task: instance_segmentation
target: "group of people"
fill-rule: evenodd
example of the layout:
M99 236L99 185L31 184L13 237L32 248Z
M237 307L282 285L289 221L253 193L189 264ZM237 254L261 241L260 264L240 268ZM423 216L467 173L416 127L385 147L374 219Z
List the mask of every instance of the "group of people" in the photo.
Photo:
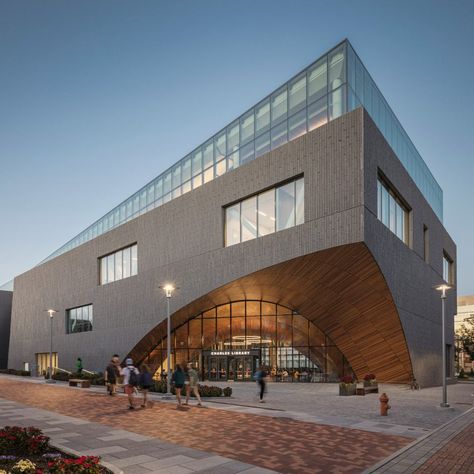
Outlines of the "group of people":
M116 395L119 381L124 385L124 390L128 397L129 409L135 409L136 396L139 388L143 396L141 407L144 408L152 404L148 399L148 394L154 383L152 373L148 364L142 364L139 369L135 367L131 358L127 358L124 367L121 366L120 359L118 354L114 354L106 368L104 374L105 381L109 395L112 396ZM182 406L181 397L181 393L184 386L185 389L185 404L188 405L190 396L192 391L198 402L198 406L202 406L202 402L199 394L198 387L199 378L197 371L193 368L191 362L183 368L180 364L176 364L176 368L172 375L171 382L175 389L176 396L178 407Z

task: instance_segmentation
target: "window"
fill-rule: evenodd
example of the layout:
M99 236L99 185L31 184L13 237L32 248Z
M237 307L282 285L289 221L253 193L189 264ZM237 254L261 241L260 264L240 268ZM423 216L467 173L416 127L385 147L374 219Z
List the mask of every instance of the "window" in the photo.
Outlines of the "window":
M424 225L423 228L423 257L425 262L429 264L429 234L428 229L426 225Z
M445 252L443 252L443 278L445 282L449 284L453 284L453 262L450 256Z
M138 267L137 244L133 245L103 257L99 258L100 278L100 285L102 285L126 278L137 274Z
M304 179L302 177L285 184L263 192L227 207L225 211L225 247L266 235L304 223Z
M67 334L82 332L92 331L93 327L93 304L82 306L66 310L66 330Z
M392 188L387 184L385 180L379 177L377 184L377 218L397 236L401 240L408 245L408 209Z

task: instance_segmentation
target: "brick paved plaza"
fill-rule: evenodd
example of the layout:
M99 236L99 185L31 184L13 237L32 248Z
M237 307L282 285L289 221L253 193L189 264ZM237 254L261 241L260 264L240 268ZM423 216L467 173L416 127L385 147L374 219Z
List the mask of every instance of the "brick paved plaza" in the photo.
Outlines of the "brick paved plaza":
M98 454L106 461L128 473L182 473L193 472L224 473L241 472L254 473L271 471L293 473L341 472L360 473L378 464L377 472L410 472L399 469L413 460L410 473L419 468L423 472L449 472L437 469L442 465L459 466L458 472L471 472L471 464L452 461L454 446L457 459L463 451L469 451L474 424L461 415L464 425L453 425L449 439L446 435L428 445L434 457L421 459L410 443L416 438L426 436L427 428L396 425L393 418L383 419L377 415L377 397L332 397L333 409L320 414L321 423L315 415L318 407L329 403L325 397L311 397L311 387L293 388L296 400L302 399L291 411L282 407L292 399L286 392L290 387L272 387L267 404L258 406L253 399L253 384L234 386L235 398L206 402L207 407L202 409L192 406L187 410L177 410L173 403L157 401L152 409L129 411L124 397L107 397L102 390L73 389L60 384L48 387L43 382L0 376L0 424L44 424L54 443L77 452ZM439 417L426 424L439 426L449 418L454 418L470 407L468 401L449 411L438 410L429 400L429 409L437 410ZM468 397L474 386L460 388L457 398L470 401ZM409 447L405 454L383 465L383 460L405 447ZM375 410L364 420L362 414L372 404ZM334 414L339 406L342 413L337 424ZM352 404L352 419L343 415ZM351 426L343 426L343 418L350 420ZM356 413L355 404L360 404L361 413ZM313 405L311 411L303 402ZM391 430L404 436L389 434ZM367 428L354 429L354 425ZM423 455L428 451L425 444Z

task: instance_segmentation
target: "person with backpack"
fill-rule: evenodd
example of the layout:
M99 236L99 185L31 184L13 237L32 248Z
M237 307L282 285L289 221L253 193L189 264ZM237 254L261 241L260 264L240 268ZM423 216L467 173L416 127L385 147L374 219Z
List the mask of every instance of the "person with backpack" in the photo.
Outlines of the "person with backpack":
M177 400L177 403L178 409L181 405L181 391L185 383L185 374L180 364L177 364L175 370L172 375L172 379L171 382L173 383Z
M139 383L139 372L137 368L133 364L133 360L130 358L126 358L126 366L121 370L121 374L124 378L124 388L125 392L128 396L129 405L129 409L134 409L134 396L137 390Z
M147 408L147 402L148 394L149 390L153 387L153 379L152 374L150 368L147 364L142 364L141 368L140 381L140 386L143 396L143 402L141 406L143 408Z

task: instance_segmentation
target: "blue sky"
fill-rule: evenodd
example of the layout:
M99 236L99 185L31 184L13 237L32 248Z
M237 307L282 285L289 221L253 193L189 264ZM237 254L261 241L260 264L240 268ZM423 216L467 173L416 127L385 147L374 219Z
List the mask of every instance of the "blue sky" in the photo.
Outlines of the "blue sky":
M0 0L0 284L26 271L290 77L347 36L444 190L444 224L458 245L458 294L474 294L474 212L472 187L474 175L474 66L472 49L474 42L474 2L466 0L360 1L273 0L193 1L51 0Z

